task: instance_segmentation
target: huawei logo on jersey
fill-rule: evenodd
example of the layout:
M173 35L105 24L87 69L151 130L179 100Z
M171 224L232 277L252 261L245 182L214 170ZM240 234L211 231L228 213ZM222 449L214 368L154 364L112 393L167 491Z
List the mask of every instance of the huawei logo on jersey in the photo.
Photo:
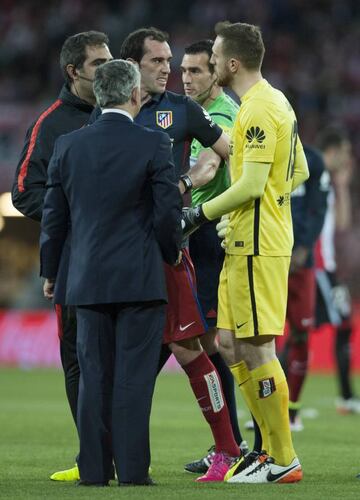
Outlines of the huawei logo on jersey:
M246 137L249 143L253 142L255 140L260 144L264 141L266 137L264 131L262 130L258 127L252 127L246 131Z

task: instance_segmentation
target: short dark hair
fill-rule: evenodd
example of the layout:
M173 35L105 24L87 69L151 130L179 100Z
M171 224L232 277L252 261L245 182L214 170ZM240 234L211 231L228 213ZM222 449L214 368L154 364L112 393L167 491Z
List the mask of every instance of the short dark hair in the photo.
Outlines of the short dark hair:
M107 35L101 32L95 31L87 31L70 36L65 40L60 53L60 65L64 78L67 83L71 83L71 79L66 70L67 65L71 64L78 68L82 67L86 58L86 47L91 46L100 46L105 44L109 45L109 39Z
M231 23L228 21L224 21L216 24L215 29L215 33L223 39L223 51L225 56L230 57L238 58L247 70L259 70L261 67L265 51L264 45L260 28L257 26L245 23Z
M325 128L321 131L317 137L316 142L317 147L322 151L324 151L331 147L341 147L343 143L349 140L347 132L340 126L332 125Z
M212 56L212 48L214 43L213 40L208 39L204 39L197 42L195 42L185 48L185 54L192 55L200 54L205 52L208 56L208 65L210 73L213 74L214 72L214 65L210 63L210 60Z
M160 42L169 42L169 34L154 27L148 28L142 28L135 31L129 34L124 40L120 49L120 59L128 59L130 58L139 63L144 55L144 43L146 38Z

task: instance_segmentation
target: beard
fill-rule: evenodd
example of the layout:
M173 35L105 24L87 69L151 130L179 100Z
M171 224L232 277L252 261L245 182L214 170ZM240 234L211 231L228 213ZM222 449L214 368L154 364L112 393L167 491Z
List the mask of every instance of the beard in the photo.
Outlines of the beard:
M217 73L217 84L222 87L230 87L233 78L231 73L228 68L224 67L221 73Z

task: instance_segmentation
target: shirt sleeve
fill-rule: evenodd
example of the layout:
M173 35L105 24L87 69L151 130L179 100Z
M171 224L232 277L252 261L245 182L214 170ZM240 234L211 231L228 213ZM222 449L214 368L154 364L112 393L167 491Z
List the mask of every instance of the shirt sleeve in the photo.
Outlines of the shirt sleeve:
M234 121L232 117L222 113L216 112L209 114L213 121L230 137L232 132ZM205 149L211 149L209 148L204 148L198 140L194 139L191 145L191 151L190 166L194 166L195 162L201 151ZM222 159L222 164L224 161Z
M43 215L41 222L40 245L40 275L46 278L55 278L59 267L62 252L66 239L69 227L70 217L69 206L62 187L60 170L62 161L58 152L58 144L61 138L55 142L53 157L51 157L48 170L48 177L46 185L46 193L44 201Z
M263 101L252 100L251 102L240 107L240 111L237 119L240 120L240 128L244 137L243 150L243 162L259 162L272 163L274 159L277 142L277 125L269 109L265 107Z
M55 135L47 124L37 120L29 129L27 133L24 146L18 163L12 188L12 200L15 207L26 216L35 220L40 221L42 215L43 203L46 190L45 188L47 177L47 169L52 152L55 140Z
M187 121L189 134L192 138L196 138L204 147L210 147L219 139L223 131L212 119L207 111L194 101L189 98L186 98L187 114Z
M296 235L296 244L310 248L314 245L320 234L324 221L327 208L327 198L329 191L329 175L325 168L324 162L321 154L316 151L305 151L309 166L310 176L305 185L306 189L305 200L304 229Z
M167 133L158 133L159 143L156 149L154 158L150 165L150 170L153 199L153 223L154 231L164 259L168 264L173 265L177 260L182 241L181 218L182 200L175 177L175 168L173 162L170 138Z

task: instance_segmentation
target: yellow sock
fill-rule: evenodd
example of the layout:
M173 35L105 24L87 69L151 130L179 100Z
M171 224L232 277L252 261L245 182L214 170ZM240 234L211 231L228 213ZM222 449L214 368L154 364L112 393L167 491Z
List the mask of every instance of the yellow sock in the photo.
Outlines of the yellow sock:
M268 451L269 447L268 436L264 420L262 417L260 409L257 403L257 399L254 395L253 385L250 373L246 364L244 361L242 361L229 367L235 379L238 384L241 391L246 404L254 417L260 429L262 440L262 449Z
M276 359L250 371L255 396L268 433L269 443L269 447L268 451L278 465L286 466L289 465L296 455L292 442L289 420L288 410L289 406L289 393L286 378L278 359Z

